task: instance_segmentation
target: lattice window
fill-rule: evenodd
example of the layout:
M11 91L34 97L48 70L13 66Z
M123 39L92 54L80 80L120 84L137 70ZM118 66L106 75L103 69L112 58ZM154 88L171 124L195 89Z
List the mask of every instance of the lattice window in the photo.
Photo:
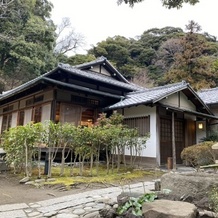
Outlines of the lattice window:
M131 128L137 128L139 132L140 135L143 136L150 132L150 116L144 116L142 117L126 118L124 120L124 124Z

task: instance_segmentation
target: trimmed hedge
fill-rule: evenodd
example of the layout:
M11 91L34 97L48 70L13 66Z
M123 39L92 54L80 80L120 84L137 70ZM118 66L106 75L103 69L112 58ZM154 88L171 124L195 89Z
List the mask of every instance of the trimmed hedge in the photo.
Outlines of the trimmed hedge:
M182 152L181 153L181 159L190 165L194 167L199 167L204 165L213 164L215 161L214 152L212 149L212 145L213 145L217 142L208 141L207 141L194 145L184 148Z

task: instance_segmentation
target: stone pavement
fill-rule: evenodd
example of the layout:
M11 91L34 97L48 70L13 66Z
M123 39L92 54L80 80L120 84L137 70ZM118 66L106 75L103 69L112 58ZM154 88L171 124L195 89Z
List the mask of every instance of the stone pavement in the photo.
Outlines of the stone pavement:
M57 198L26 204L27 203L12 204L0 205L0 218L40 218L44 217L57 218L99 218L99 210L105 208L117 208L117 197L120 193L124 192L141 193L141 194L149 192L154 189L154 182L143 182L139 183L117 187L113 187L95 190L85 192L77 194L69 195Z

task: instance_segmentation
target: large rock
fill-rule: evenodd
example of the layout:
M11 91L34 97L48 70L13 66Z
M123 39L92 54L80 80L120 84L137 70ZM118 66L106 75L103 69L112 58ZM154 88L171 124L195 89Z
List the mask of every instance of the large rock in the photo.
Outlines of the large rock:
M155 218L195 218L197 213L197 209L195 205L185 202L178 201L160 200L155 200L154 202L146 203L143 204L142 208L142 212L144 217Z
M215 187L218 187L218 174L206 173L195 172L195 173L176 173L170 172L172 173L167 173L162 176L161 179L161 190L163 191L167 189L172 190L171 194L176 195L181 197L181 200L187 196L192 196L194 200L199 200L206 196L204 195L207 193Z

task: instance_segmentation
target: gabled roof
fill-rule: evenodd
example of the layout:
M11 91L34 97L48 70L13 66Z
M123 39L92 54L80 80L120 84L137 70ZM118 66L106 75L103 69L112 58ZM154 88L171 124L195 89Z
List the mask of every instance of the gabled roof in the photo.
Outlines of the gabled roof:
M111 77L98 73L88 70L83 70L79 69L75 66L76 67L73 67L67 64L59 64L59 69L65 70L70 73L76 75L86 78L88 78L94 80L99 81L112 85L119 87L125 88L130 90L128 91L134 91L146 89L146 88L138 86L135 84L128 82L119 81L115 78Z
M140 87L134 84L130 83L124 79L123 81L118 80L115 78L98 73L90 71L91 70L84 70L85 66L92 65L93 62L97 64L101 63L103 61L112 67L112 65L106 60L102 58L101 59L81 65L75 66L74 67L69 65L70 64L59 64L56 68L51 71L44 74L19 86L0 95L0 100L2 100L14 95L15 95L41 83L58 84L63 86L67 85L69 88L69 84L64 82L60 83L60 81L53 78L54 75L62 71L68 72L69 74L78 76L82 78L86 78L92 80L96 82L100 82L120 88L126 90L126 92L140 90L145 89L142 87ZM71 88L74 88L80 90L84 90L84 87L71 84ZM102 94L104 93L100 92L90 89L87 91L95 93ZM121 75L122 78L122 76L117 70L116 73Z
M198 93L198 94L202 100L203 100L205 104L214 104L218 103L218 87L215 88L207 89L200 90Z
M210 110L199 97L195 91L191 88L189 84L184 81L181 81L183 82L171 84L163 86L151 88L146 90L132 92L127 94L123 100L117 103L106 108L104 109L107 110L116 109L121 108L135 106L143 104L146 105L152 105L173 94L182 90L195 105L200 106L196 109L203 111L206 113L213 114Z
M77 65L74 67L82 70L88 70L92 68L94 66L99 65L103 65L105 69L107 69L112 73L110 74L114 77L116 77L121 81L127 83L129 83L129 81L125 79L121 73L115 68L113 66L107 59L106 57L102 56L93 61L87 63L79 64L81 65Z

